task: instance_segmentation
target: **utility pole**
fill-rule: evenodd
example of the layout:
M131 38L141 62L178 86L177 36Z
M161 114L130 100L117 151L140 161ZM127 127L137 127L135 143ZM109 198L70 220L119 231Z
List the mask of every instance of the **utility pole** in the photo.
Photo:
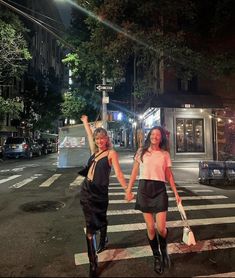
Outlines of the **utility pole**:
M106 92L104 89L102 92L102 118L103 126L107 131L107 97ZM102 85L106 85L106 80L104 67L103 66L102 75Z
M107 131L107 103L109 103L109 99L107 91L108 92L113 92L114 90L114 86L111 84L106 84L106 79L104 67L103 66L102 73L102 84L96 84L95 86L95 90L99 92L102 92L102 118L103 126Z

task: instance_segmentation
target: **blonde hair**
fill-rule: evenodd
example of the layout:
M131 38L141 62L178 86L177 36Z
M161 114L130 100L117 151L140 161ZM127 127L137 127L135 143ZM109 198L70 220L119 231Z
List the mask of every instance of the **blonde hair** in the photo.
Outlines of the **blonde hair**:
M110 139L106 130L107 129L105 129L101 127L97 128L96 128L93 133L93 139L95 143L95 139L97 135L102 135L107 137L108 139L106 145L107 148L111 148L112 144L111 145ZM97 146L96 147L97 149Z

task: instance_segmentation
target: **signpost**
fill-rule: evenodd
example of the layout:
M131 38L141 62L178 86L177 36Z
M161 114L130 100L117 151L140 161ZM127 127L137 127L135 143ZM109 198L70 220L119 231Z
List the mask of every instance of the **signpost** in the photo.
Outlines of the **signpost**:
M107 103L109 103L109 98L107 94L105 93L109 92L113 92L114 90L114 86L106 83L105 73L103 69L103 73L102 84L96 84L95 87L95 91L102 92L102 116L103 126L106 130L107 128Z

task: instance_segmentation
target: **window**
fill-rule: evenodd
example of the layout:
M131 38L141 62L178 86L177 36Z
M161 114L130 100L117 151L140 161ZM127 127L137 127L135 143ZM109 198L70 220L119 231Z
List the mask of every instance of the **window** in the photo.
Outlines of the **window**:
M180 118L176 119L176 151L177 153L190 152L204 152L204 123L203 119L178 119Z
M178 90L181 91L196 93L198 90L198 81L196 76L195 76L190 79L177 79L178 86Z

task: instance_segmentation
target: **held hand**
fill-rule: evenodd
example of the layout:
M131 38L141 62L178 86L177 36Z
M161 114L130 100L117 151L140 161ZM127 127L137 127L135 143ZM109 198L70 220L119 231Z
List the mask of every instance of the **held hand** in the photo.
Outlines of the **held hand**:
M88 119L87 115L82 115L80 119L83 123L88 123Z
M131 192L126 192L125 196L125 200L128 202L129 202L135 198L135 195Z

